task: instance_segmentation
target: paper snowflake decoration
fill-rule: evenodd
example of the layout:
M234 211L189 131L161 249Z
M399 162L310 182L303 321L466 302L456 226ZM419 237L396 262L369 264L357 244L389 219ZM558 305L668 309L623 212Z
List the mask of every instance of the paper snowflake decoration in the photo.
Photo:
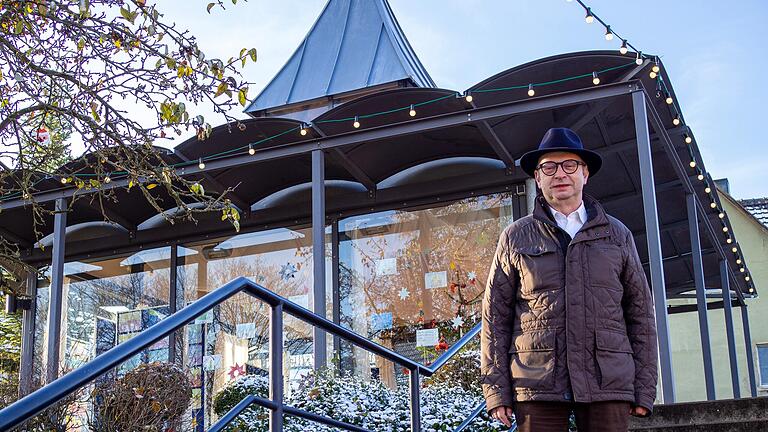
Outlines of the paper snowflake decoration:
M470 280L475 280L476 278L476 273L474 272L468 272L467 274L467 278Z
M410 295L410 294L407 288L403 287L399 292L399 296L400 300L404 300L408 298Z
M456 329L457 328L461 327L464 323L463 318L459 315L457 315L452 321L452 327Z
M245 369L245 365L240 365L236 363L234 365L230 367L228 374L230 378L230 379L234 379L240 376L244 376L246 372Z
M286 264L281 266L281 269L279 273L280 277L285 281L289 280L291 278L295 278L295 275L298 271L295 265L290 262Z

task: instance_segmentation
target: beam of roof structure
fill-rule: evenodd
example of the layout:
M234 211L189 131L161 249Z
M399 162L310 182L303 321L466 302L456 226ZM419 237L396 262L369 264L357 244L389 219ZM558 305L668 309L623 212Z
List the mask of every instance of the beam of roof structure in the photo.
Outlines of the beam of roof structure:
M416 55L399 26L387 0L329 0L321 14L297 49L278 73L244 111L251 114L287 105L301 103L392 82L406 81L408 86L425 87L435 87L434 82Z

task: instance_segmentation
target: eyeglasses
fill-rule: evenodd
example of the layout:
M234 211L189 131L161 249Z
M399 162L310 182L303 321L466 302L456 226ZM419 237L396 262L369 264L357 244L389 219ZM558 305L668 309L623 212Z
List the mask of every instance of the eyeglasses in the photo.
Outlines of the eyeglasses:
M569 159L561 162L554 162L550 161L544 162L538 165L537 169L541 171L545 175L549 176L553 176L557 172L558 166L561 166L563 170L566 174L572 174L576 172L579 166L587 164L573 159Z

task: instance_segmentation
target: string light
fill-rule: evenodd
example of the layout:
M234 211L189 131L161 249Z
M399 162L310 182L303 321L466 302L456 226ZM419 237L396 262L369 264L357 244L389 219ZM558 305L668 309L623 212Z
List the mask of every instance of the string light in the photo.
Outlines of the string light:
M248 152L250 155L254 155L256 151L255 150L252 145L253 144L249 144L248 147Z
M705 193L707 193L707 194L711 193L711 189L708 185L706 188L705 186Z
M533 88L533 84L529 84L528 89L528 93L527 91L528 96L532 96L531 97L535 95L535 92Z
M359 117L357 116L354 117L353 127L355 128L359 128L360 126Z
M649 74L649 77L652 79L656 79L657 77L657 73L653 71L652 70Z
M302 124L301 127L300 131L300 135L305 136L306 136L308 132L306 124Z
M622 55L626 55L628 52L627 41L623 39L622 40L622 44L619 50L619 51Z
M417 114L413 104L411 104L410 107L409 114L411 117L415 117L416 115Z
M699 181L703 181L704 179L704 175L701 173L699 173L697 177L697 178Z
M597 74L597 72L593 72L592 75L593 78L592 81L594 85L598 85L600 83L600 79Z
M689 164L689 165L691 168L695 168L696 167L696 163L693 159Z
M635 61L637 65L642 65L643 61L642 56L642 52L638 50L636 59Z
M673 99L671 95L667 91L665 94L665 102L669 105L671 105L673 103Z
M587 8L586 10L587 10L585 18L586 23L589 24L593 23L594 21L594 15L592 15L591 10L591 8Z
M672 122L674 124L672 125L678 126L681 122L679 115L676 115Z
M201 157L199 160L198 166L200 170L205 169L205 165L206 166Z
M655 58L654 60L654 64L651 71L658 74L660 72L660 68L658 60L658 58Z
M725 215L723 212L720 212L718 215L719 218L722 219L726 216Z
M610 26L606 26L605 40L609 41L613 40L614 36L614 35L611 30L611 28Z
M685 139L684 139L686 144L691 144L692 142L692 137L687 134L685 134Z
M61 180L61 182L62 184L66 184L68 180L67 179L66 177L62 177Z
M710 203L710 207L714 209L715 207L716 209L717 205L715 202L711 202L713 203Z
M732 251L733 253L737 253L738 251L737 247L733 246L735 247L732 247Z
M742 264L742 260L740 258L736 260L737 265L741 265Z
M729 230L727 226L725 226L722 228L723 232L728 232L728 230Z
M727 244L731 244L732 243L732 239L730 237L728 238L727 238L726 242Z
M473 96L468 92L470 91L465 91L464 93L464 97L467 103L472 103L473 101Z
M741 267L740 270L741 273L744 273L745 272L745 268L743 267Z
M750 277L749 276L745 276L745 281L748 281L746 282L750 281Z
M109 183L111 182L111 179L109 175L106 175L104 179L104 183L108 184Z

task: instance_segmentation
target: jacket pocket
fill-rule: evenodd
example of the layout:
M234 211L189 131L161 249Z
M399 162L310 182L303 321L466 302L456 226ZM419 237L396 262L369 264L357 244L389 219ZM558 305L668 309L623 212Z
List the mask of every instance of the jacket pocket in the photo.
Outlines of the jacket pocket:
M510 372L514 387L536 390L550 390L554 389L555 350L556 330L545 330L541 331L529 332L514 336L513 345L510 350Z
M540 245L531 245L516 247L514 251L519 259L519 267L521 279L521 288L524 293L530 293L534 291L559 289L561 285L561 280L559 276L562 265L562 261L554 245L548 243Z
M622 333L602 330L598 330L595 335L596 339L596 352L595 354L600 374L599 384L601 389L606 390L627 391L634 392L635 367L632 349L627 335Z

